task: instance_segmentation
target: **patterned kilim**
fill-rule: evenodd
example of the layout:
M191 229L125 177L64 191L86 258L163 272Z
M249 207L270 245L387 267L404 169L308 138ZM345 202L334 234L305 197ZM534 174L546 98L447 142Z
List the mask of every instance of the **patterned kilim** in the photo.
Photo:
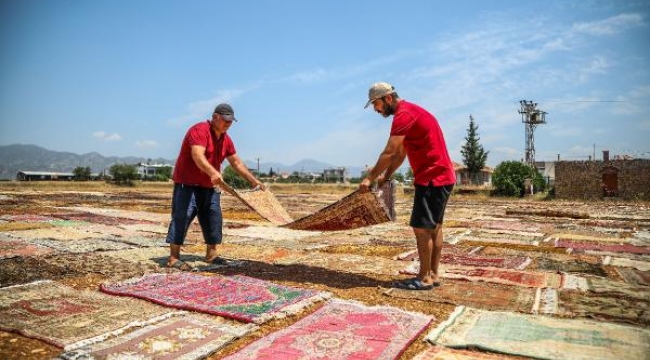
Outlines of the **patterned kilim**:
M39 280L51 280L65 277L68 273L65 268L45 263L41 258L31 257L15 257L6 259L0 259L0 287L4 287L9 286L29 283Z
M557 233L549 236L554 239L558 239L574 241L584 241L600 243L626 243L630 241L629 238L609 237L592 236L579 234L567 233Z
M57 218L49 216L34 214L17 214L13 215L4 215L0 216L0 220L5 220L19 222L48 222L52 221L57 220Z
M98 237L86 231L70 227L56 226L58 227L33 229L21 231L15 231L9 232L9 234L18 238L29 240L40 239L66 240L79 240L94 237Z
M459 279L471 281L483 281L510 285L539 288L544 288L548 287L556 289L562 287L562 275L557 273L545 272L540 272L520 271L507 269L485 268L455 267L445 267L442 277L449 279Z
M288 266L293 265L304 265L312 267L318 267L334 271L361 274L382 274L391 275L396 274L402 265L398 262L377 256L367 256L351 254L335 254L316 252L311 252L310 254L297 257L293 256L287 256L273 262L274 265Z
M600 264L573 259L569 259L562 261L551 259L545 257L541 257L536 259L537 270L558 271L573 273L580 273L606 277L608 275L603 269Z
M230 360L245 359L370 359L397 359L405 349L428 325L433 319L429 316L418 313L408 312L394 307L382 306L369 307L359 303L336 299L332 299L321 308L290 326L257 340L238 352L226 358Z
M152 301L160 305L218 315L246 322L262 323L272 319L295 313L315 302L330 297L329 293L308 290L279 285L249 277L237 275L228 277L218 276L206 276L198 274L183 272L171 274L150 274L118 283L101 285L100 290L110 294L136 297Z
M576 316L602 320L628 323L650 327L650 301L631 297L626 297L616 293L596 294L591 292L569 291L562 291L558 293L559 295L559 314L567 316L576 317Z
M315 231L306 231L296 230L271 226L248 226L250 227L235 229L224 229L223 233L227 235L244 237L258 239L264 239L265 241L286 240L295 240L317 235L322 234L321 232Z
M99 239L81 239L69 241L63 240L41 239L35 239L30 242L35 244L54 249L61 252L78 253L85 253L97 251L125 250L134 248L134 246L124 243L109 240Z
M412 360L517 360L522 358L502 354L484 353L482 352L465 350L449 348L437 346L432 346L417 354Z
M439 303L446 303L456 305L465 305L492 310L503 310L523 312L529 313L538 311L539 295L536 289L496 284L477 282L479 283L446 281L441 286L436 288L432 291L416 291L399 289L395 288L386 290L383 294L391 297L407 299L414 299Z
M581 319L562 319L539 315L528 315L509 312L492 312L459 306L449 318L428 334L426 339L435 344L451 347L463 348L468 347L509 354L548 359L568 359L585 360L614 359L643 360L650 354L650 329Z
M274 224L279 225L283 225L292 222L293 220L282 205L270 190L256 190L254 191L236 191L237 197L262 217Z
M185 360L202 359L226 345L235 339L242 336L257 327L251 324L242 324L221 318L195 314L185 314L172 317L163 321L106 341L63 353L59 358L64 360L115 359L164 359Z
M288 224L284 225L289 228L299 230L310 230L333 231L353 229L383 223L395 219L390 217L394 214L394 200L390 199L386 202L392 195L392 182L385 182L380 189L370 192L362 192L358 190L346 196L340 200L326 207L311 215L307 216Z
M171 314L168 309L139 300L109 296L98 292L77 290L49 281L42 281L29 284L0 288L0 329L6 331L14 331L28 337L39 339L56 346L64 348L75 348L83 344L102 340L110 335L119 333L130 327L143 325L150 321L157 321Z
M138 263L115 257L105 256L100 253L92 252L94 253L72 254L68 253L48 256L40 259L42 263L65 268L68 276L77 276L89 274L100 274L107 278L120 280L149 273L164 271L169 269L161 269L153 263L149 264Z
M19 256L36 256L45 255L53 252L53 250L47 247L35 245L23 240L12 239L6 238L2 238L0 241L0 259L4 259Z
M603 258L603 265L608 265L620 267L629 267L634 268L641 271L650 271L650 261L636 260L632 259L607 256Z
M88 212L69 212L65 213L55 213L51 216L64 220L81 221L85 222L117 226L115 225L136 224L152 224L154 223L146 220L137 220L126 218L122 218L97 214Z
M650 246L637 246L630 244L607 244L587 242L579 242L560 239L555 242L555 247L568 248L575 250L594 250L606 252L620 252L638 254L650 254Z
M626 283L605 278L595 277L588 278L589 288L591 292L602 294L607 294L630 298L641 299L641 300L650 301L650 292L646 286L640 286L630 285Z
M442 254L440 262L444 264L448 264L468 266L501 268L523 270L529 265L532 260L530 258L521 256L500 257L486 256L461 256L450 254ZM414 262L398 272L404 274L418 274L419 270L419 262Z
M621 278L623 278L628 284L635 285L646 286L650 286L650 271L640 271L635 269L625 268L614 268Z

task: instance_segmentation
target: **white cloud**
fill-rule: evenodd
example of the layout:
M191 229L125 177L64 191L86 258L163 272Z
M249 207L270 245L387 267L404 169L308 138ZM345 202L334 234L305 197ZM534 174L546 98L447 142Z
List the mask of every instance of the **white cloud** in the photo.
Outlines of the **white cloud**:
M117 133L109 134L104 131L97 131L92 134L93 137L100 139L104 141L118 141L122 139L122 137L118 134Z
M641 14L631 13L633 14L622 14L598 21L577 23L573 25L573 29L577 32L593 35L609 35L622 32L623 31L633 27L644 25L644 20Z
M153 140L139 140L135 142L136 146L137 146L140 148L146 149L147 148L153 148L157 147L157 142Z

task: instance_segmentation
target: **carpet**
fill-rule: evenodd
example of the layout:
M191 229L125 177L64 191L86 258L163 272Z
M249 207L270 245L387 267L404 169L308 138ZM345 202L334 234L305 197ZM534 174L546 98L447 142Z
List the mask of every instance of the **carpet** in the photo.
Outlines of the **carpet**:
M44 228L40 228L21 231L13 231L8 234L15 235L15 237L28 240L43 239L61 240L65 241L72 240L77 240L90 238L95 236L87 231L71 227L56 226L58 227Z
M0 238L0 259L5 259L19 256L23 257L30 256L39 256L46 255L53 252L54 250L48 247L35 245L23 240L11 239L7 237L2 237L4 238Z
M118 334L129 328L161 320L172 313L168 309L140 300L110 296L98 292L78 290L50 281L41 281L28 284L0 288L0 330L17 332L27 337L39 339L55 346L67 349L74 348L105 339L111 335Z
M596 263L591 263L584 261L574 259L570 259L562 261L552 259L545 257L536 258L536 268L540 270L553 271L558 271L572 273L579 273L592 275L605 277L607 274L603 269L601 265Z
M61 354L58 359L69 360L112 359L163 359L186 360L203 359L236 339L255 329L256 325L248 324L241 324L218 317L213 317L196 314L186 314L172 317L163 321L108 340L101 343L84 347Z
M521 360L521 358L507 355L457 349L435 346L431 346L416 355L412 360Z
M382 223L394 220L394 213L393 186L391 182L385 182L381 188L368 192L362 192L357 190L338 201L314 213L283 226L297 230L308 230L335 231L353 229Z
M249 277L237 275L227 277L221 276L207 276L193 273L179 272L171 274L151 274L117 283L107 283L100 285L100 290L113 295L131 296L151 301L157 304L184 310L189 310L222 316L245 322L252 322L260 324L272 319L296 313L311 304L329 297L330 293L309 290L279 285Z
M109 240L99 239L80 239L67 241L65 240L43 239L35 239L31 241L34 244L53 249L59 252L78 253L86 253L98 251L103 251L122 250L133 249L135 246L124 243Z
M528 257L519 256L503 257L477 256L461 256L442 253L440 262L443 264L448 264L478 267L486 267L501 268L523 270L533 261ZM414 262L398 272L403 274L416 275L419 271L419 262Z
M628 284L635 285L646 286L650 286L650 271L641 271L634 269L626 268L622 268L618 267L620 268L615 268L615 270L621 278L625 280Z
M465 305L484 309L495 310L505 310L530 313L539 311L541 294L536 289L480 282L475 283L460 281L449 280L443 282L441 286L432 291L415 291L392 288L383 292L384 295L397 298L408 299L413 299L438 303L444 303L456 305Z
M637 246L630 244L608 244L588 242L580 242L562 239L555 240L555 247L571 249L574 251L595 250L605 252L619 252L637 254L650 254L650 246Z
M461 267L455 266L450 266L443 269L442 277L446 279L460 279L470 281L481 281L526 287L541 288L560 288L563 284L563 279L562 274L547 272L536 272L512 270L508 269L484 268Z
M60 219L72 221L80 221L84 222L108 225L115 226L119 225L132 224L152 224L154 223L147 220L138 220L121 217L109 216L94 213L86 212L67 212L65 213L54 213L50 216Z
M411 312L388 306L366 306L360 303L336 299L332 299L315 312L305 317L288 327L270 334L252 343L236 353L225 358L229 360L248 359L329 359L343 360L348 359L397 359L413 340L422 333L433 319L427 315Z
M364 274L379 274L392 275L397 274L402 265L396 261L377 256L368 256L342 253L340 254L335 254L320 252L312 252L307 255L295 256L297 255L288 255L282 258L273 261L273 265L282 266L301 265L326 269L330 271L337 271L345 273Z
M584 317L611 322L617 322L626 323L643 326L650 329L650 300L624 296L614 293L600 293L572 291L563 291L559 293L559 314L564 316L577 317Z
M237 199L238 198L252 209L258 214L265 219L276 225L283 225L292 222L293 220L286 210L270 190L256 190L254 191L235 191Z
M552 318L548 316L519 314L510 312L493 312L459 306L448 319L430 332L425 339L437 345L458 348L470 347L488 351L547 359L572 359L579 360L620 359L637 360L646 359L650 351L650 329L589 320Z
M646 261L630 259L627 258L607 256L603 258L602 264L607 265L619 267L627 267L634 268L641 271L650 271L650 261Z
M259 240L262 239L266 242L268 241L285 240L296 240L322 234L321 232L315 231L303 231L277 227L273 226L250 226L245 228L231 229L224 229L223 232L225 235L251 238Z
M52 221L57 220L57 218L50 216L35 214L8 214L0 216L0 220L4 220L16 222L48 222Z
M650 292L648 288L644 286L639 286L631 285L620 281L612 280L607 278L591 277L588 280L589 289L591 292L605 295L609 294L629 298L641 299L650 302Z

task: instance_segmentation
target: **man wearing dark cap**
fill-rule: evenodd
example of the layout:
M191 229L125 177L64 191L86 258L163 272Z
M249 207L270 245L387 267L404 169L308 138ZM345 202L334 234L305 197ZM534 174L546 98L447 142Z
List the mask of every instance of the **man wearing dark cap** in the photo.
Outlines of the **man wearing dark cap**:
M175 163L173 175L174 186L172 202L172 216L166 241L170 244L170 255L166 266L187 271L193 269L190 265L180 260L180 249L184 242L188 228L194 218L198 217L206 247L206 262L214 264L226 264L225 260L217 256L216 246L222 242L222 216L220 202L220 192L214 188L225 184L221 172L221 164L226 158L234 170L248 181L252 187L264 188L263 184L251 173L237 155L233 142L226 132L236 120L232 107L228 104L222 103L216 107L211 119L194 125L188 130L183 140L178 158Z
M439 266L443 241L442 226L446 205L456 180L453 164L449 156L443 134L436 118L422 107L401 99L390 84L380 82L372 85L369 90L369 99L364 108L372 104L375 111L385 117L393 116L391 130L387 145L375 164L360 185L360 190L367 191L373 181L382 182L389 179L407 156L414 175L415 194L410 224L415 234L420 265L419 273L415 278L394 282L394 287L410 290L428 290L440 285Z

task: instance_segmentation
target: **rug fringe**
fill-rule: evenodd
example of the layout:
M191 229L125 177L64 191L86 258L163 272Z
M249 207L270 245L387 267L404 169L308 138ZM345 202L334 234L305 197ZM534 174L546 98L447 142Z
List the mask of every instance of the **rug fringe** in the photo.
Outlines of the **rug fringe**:
M428 334L424 339L424 341L428 341L434 344L437 339L442 333L445 330L450 326L454 324L457 318L464 313L466 307L462 305L456 307L450 316L445 321L441 323Z
M278 311L274 313L264 314L253 319L254 323L259 325L273 319L280 319L289 316L297 314L304 310L307 307L318 302L332 298L332 294L328 292L319 292L319 293L311 297L302 300L291 305L285 307Z

